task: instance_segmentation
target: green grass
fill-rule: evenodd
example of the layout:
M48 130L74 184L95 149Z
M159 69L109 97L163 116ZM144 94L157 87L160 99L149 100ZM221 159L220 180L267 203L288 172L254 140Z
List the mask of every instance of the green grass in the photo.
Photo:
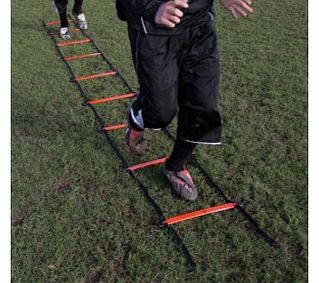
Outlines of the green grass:
M255 14L244 20L234 20L216 3L222 67L221 86L221 109L224 127L222 147L197 147L196 156L228 196L243 201L247 208L266 231L280 241L281 248L273 249L259 237L238 212L224 212L179 224L175 228L184 240L198 265L197 272L189 274L185 267L185 261L168 232L154 228L156 215L143 196L135 182L122 169L121 163L103 138L96 131L96 123L89 109L81 106L81 99L75 86L69 82L69 74L54 49L51 42L38 21L39 17L48 20L57 19L50 4L37 0L30 4L24 1L12 0L12 282L98 282L166 282L307 282L307 2L292 0L258 2L254 4ZM130 58L130 51L125 24L117 20L113 0L96 1L85 1L84 6L89 23L89 31L99 46L111 59L133 86L138 87ZM195 167L190 167L200 191L199 201L194 204L188 204L172 195L159 167L143 170L139 175L149 187L150 194L162 208L166 216L222 202L222 198L209 189ZM139 159L130 156L125 146L121 131L111 134L131 164L169 153L171 144L161 132L149 132L146 137L152 145L145 158ZM122 89L120 84L103 79L82 84L91 97L95 98L117 93ZM122 121L126 105L119 103L112 108L103 105L96 107L105 120L111 123ZM94 58L72 64L78 75L102 71L106 66ZM84 51L87 46L65 48L67 56Z

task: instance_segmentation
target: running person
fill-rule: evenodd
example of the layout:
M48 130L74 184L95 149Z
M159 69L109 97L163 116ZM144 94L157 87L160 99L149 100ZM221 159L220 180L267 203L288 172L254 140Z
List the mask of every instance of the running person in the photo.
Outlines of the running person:
M170 156L166 162L164 172L174 191L186 200L194 201L198 195L196 187L189 172L185 167L186 162L197 144L204 144L217 145L221 143L221 122L218 105L219 76L220 72L216 30L214 20L213 0L117 0L116 3L118 15L120 19L128 22L128 32L131 45L133 61L140 85L140 91L136 99L129 108L126 118L126 139L131 152L137 155L144 155L146 144L144 138L144 128L150 128L154 129L167 127L178 111L178 121L176 142ZM236 18L252 13L251 0L220 0L221 4Z
M68 0L54 0L57 11L59 13L61 25L60 30L60 34L61 38L65 40L69 40L71 37L69 29L69 25L67 17L67 10ZM72 10L72 14L78 26L82 29L87 29L87 22L84 14L82 10L82 6L83 0L74 0L74 5Z

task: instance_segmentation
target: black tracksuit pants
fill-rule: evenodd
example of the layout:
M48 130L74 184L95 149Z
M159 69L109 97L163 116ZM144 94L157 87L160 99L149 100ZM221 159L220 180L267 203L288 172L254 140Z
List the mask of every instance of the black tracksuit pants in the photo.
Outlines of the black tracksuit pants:
M67 18L67 10L68 0L55 0L55 4L59 12L61 24L61 27L67 27L69 26ZM73 13L77 14L77 15L82 13L82 6L83 0L75 0L74 3L74 5L72 11Z
M141 128L163 128L167 126L178 111L178 119L177 138L193 143L220 144L221 134L221 122L218 110L219 66L219 55L217 47L217 37L214 22L208 22L179 34L165 36L146 34L129 26L128 31L131 44L132 55L140 87L140 92L132 107L133 119L137 126Z

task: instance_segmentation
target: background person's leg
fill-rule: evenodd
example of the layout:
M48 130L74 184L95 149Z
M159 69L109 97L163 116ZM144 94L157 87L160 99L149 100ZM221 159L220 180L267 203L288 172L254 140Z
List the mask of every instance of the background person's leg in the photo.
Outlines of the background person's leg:
M88 28L88 24L87 23L86 18L82 10L82 6L83 0L75 0L74 5L72 11L72 13L76 22L77 26L81 29L87 30L86 29Z
M82 8L83 0L75 0L74 3L74 5L72 11L74 13L77 15L81 14L82 12L83 14Z
M67 18L67 8L68 0L55 0L55 4L58 10L60 18L61 26L62 27L67 27L69 26Z

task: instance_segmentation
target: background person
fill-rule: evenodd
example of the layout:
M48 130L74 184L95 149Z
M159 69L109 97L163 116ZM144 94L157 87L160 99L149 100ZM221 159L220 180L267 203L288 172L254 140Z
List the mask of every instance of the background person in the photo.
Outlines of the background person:
M69 40L71 37L69 29L69 25L67 17L67 10L68 0L55 0L54 2L58 13L59 13L61 25L60 26L60 35L63 40ZM72 14L79 28L83 29L87 29L87 22L84 14L82 10L82 6L83 0L74 0L74 5L72 10Z

